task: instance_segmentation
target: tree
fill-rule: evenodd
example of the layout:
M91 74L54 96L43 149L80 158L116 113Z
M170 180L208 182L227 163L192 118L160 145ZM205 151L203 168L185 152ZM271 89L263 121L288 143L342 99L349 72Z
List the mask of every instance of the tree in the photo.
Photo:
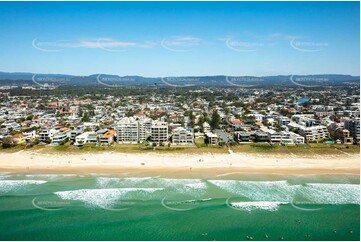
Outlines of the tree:
M219 128L220 117L217 111L218 110L213 110L212 116L211 118L210 125L212 129L216 129Z
M84 122L89 122L90 121L90 117L87 115L85 115L82 119L81 121Z
M14 144L11 138L9 137L5 137L4 139L3 137L2 143L2 147L5 148L9 148L13 146L14 146Z
M188 126L193 127L194 127L195 123L195 117L192 111L189 111L189 116L188 114L189 119Z

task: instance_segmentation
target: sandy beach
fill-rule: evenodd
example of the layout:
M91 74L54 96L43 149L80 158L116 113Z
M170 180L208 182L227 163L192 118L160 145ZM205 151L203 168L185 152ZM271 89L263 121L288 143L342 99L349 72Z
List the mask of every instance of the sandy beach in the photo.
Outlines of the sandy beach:
M295 156L277 155L264 155L239 153L223 154L217 154L207 153L201 154L179 153L175 154L167 153L150 153L134 154L113 152L75 154L47 154L28 151L21 151L13 153L2 153L0 156L0 172L47 172L56 173L61 172L84 173L117 173L121 172L156 173L211 174L215 175L245 173L288 174L359 174L360 163L360 154L353 154L333 156L319 156L316 158L307 158Z

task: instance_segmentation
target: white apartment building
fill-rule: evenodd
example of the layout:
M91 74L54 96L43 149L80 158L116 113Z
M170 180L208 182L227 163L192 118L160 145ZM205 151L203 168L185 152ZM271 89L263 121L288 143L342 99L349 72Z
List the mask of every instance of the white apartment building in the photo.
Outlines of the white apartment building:
M165 122L154 122L151 127L151 138L153 142L158 143L164 143L168 141L168 124Z
M293 132L289 132L290 136L290 137L293 141L293 143L298 144L304 144L305 140L306 139L302 136Z
M194 143L194 137L193 132L181 127L177 127L179 128L174 129L172 135L172 144L181 145L183 144L188 145L193 145Z
M321 125L317 125L319 126L304 127L306 126L300 126L299 130L299 134L303 136L307 141L313 141L329 137L329 135L328 131L326 127Z
M120 143L137 143L142 142L147 139L151 132L152 121L150 119L138 120L137 120L132 117L125 117L118 122L117 131L116 129L117 138L117 142Z
M291 144L293 143L293 139L291 139L290 134L290 133L285 131L277 132L274 130L270 129L269 131L268 129L270 143L278 143Z

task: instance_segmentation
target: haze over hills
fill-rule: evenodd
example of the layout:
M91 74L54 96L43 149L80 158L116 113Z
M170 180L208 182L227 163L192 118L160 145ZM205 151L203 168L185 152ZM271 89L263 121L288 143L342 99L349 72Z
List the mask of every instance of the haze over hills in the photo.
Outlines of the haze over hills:
M103 74L95 74L87 76L80 76L61 74L38 74L22 72L0 72L0 85L37 85L41 84L58 85L102 85L106 86L129 85L165 85L177 87L198 86L218 86L223 85L246 86L257 86L288 85L311 86L315 85L319 86L330 85L359 85L361 77L357 76L338 74L297 75L263 76L262 77L252 76L227 76L223 75L209 76L189 76L167 77L154 77L132 76L122 76Z

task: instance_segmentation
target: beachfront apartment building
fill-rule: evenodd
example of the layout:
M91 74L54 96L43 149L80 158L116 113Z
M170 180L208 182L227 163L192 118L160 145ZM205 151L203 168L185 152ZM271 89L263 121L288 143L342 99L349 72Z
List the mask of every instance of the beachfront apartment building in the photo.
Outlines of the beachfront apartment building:
M313 126L309 127L301 126L299 128L299 134L303 136L307 141L315 141L319 139L324 139L329 137L329 133L326 127L322 125L317 125L319 126Z
M192 131L186 129L181 127L178 127L174 129L172 135L172 144L179 145L193 145L194 143L194 136Z
M344 125L345 129L346 129L350 131L350 135L354 138L357 143L360 143L360 119L355 119L351 120L346 120L344 121Z
M160 143L164 143L168 141L168 123L166 122L157 121L153 123L151 127L151 138L152 142L160 144Z
M117 125L116 132L117 142L120 143L140 143L147 139L151 132L152 122L153 121L149 119L137 120L132 117L125 117L119 121Z
M269 139L270 143L274 144L275 143L291 144L293 143L293 139L291 137L289 132L284 131L276 132L275 130L269 129L271 130L268 130L269 135Z

